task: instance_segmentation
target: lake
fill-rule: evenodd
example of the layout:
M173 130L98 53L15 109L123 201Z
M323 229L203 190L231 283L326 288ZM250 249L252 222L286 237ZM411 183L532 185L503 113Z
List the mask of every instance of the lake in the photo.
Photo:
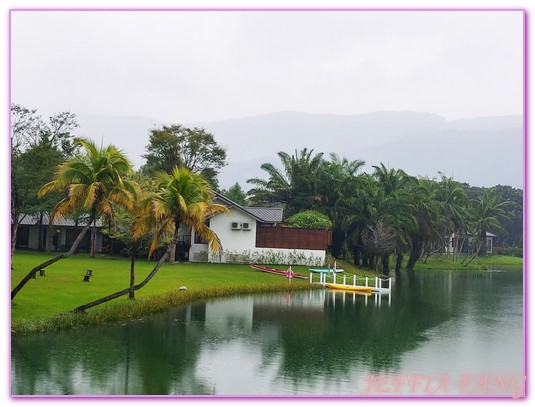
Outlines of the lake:
M276 395L381 397L433 396L521 397L524 393L525 358L524 352L522 271L419 271L394 279L391 294L365 296L354 293L318 289L300 292L239 296L198 303L162 314L132 321L66 332L14 337L11 346L11 387L13 395L209 395L244 396Z

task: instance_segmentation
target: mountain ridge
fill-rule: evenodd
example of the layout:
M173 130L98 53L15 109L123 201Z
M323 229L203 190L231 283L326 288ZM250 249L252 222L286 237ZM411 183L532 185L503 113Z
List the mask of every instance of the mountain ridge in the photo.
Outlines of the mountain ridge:
M226 188L238 181L246 191L250 186L244 182L249 178L264 177L265 173L259 169L264 161L279 165L277 152L284 151L291 153L306 147L327 154L333 152L351 159L361 159L366 161L365 171L370 171L372 165L377 165L381 162L394 168L401 168L411 175L419 175L433 177L440 171L460 181L476 186L488 186L504 184L519 188L523 187L523 117L519 115L509 115L450 120L434 113L405 111L382 111L351 115L322 114L299 112L284 111L252 116L207 122L189 122L173 121L189 127L203 127L212 133L219 144L227 147L229 165L220 173L220 186ZM115 144L129 155L137 168L142 164L150 129L172 123L143 116L110 116L81 114L77 116L80 124L79 135L90 137L99 142Z

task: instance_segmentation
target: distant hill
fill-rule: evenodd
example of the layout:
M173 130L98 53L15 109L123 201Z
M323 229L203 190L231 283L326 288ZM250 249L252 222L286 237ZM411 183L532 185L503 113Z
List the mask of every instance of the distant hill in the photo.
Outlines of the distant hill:
M327 154L333 152L351 159L361 159L366 161L365 171L371 171L373 166L382 162L389 167L402 169L412 175L435 177L439 171L458 180L476 186L510 185L521 189L523 185L523 121L521 116L491 117L449 121L435 114L411 112L379 112L355 115L310 114L298 112L281 112L251 117L204 123L180 123L185 125L203 127L214 134L217 142L227 147L229 163L220 176L221 187L227 188L238 181L246 191L250 186L244 182L249 178L264 177L264 172L260 170L260 165L265 162L278 163L277 151L291 152L307 147ZM165 124L157 120L138 116L132 117L98 116L79 115L80 129L79 133L105 143L113 143L127 152L137 168L145 161L141 158L148 140L149 128Z

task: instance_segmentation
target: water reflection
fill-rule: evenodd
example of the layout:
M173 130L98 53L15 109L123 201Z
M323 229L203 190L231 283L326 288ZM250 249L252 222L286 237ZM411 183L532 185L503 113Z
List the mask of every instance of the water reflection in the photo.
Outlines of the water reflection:
M480 371L517 373L522 371L522 298L521 273L491 273L427 272L402 275L393 285L391 295L360 295L356 293L319 290L281 294L236 297L191 305L182 309L120 325L111 325L62 333L17 337L12 342L12 393L17 394L144 394L150 395L209 394L257 395L264 394L360 394L366 377L382 374L398 375L419 373L460 375L476 366ZM504 342L509 350L503 353ZM444 348L452 353L445 356Z

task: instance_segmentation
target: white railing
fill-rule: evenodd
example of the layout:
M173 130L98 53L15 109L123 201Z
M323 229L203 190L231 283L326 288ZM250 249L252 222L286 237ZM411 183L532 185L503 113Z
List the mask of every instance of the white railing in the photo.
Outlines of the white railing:
M374 279L374 284L372 287L370 284L370 277L357 277L357 275L353 275L352 281L352 285L347 283L348 278L347 274L342 276L342 281L338 280L338 284L340 284L349 287L353 287L358 286L357 279L364 282L364 287L371 287L376 290L381 292L382 291L387 292L391 291L392 278L381 278L376 276ZM317 282L314 281L314 273L310 272L309 281L311 284L315 283L320 284L324 286L329 283L337 284L337 278L336 273L319 273L319 281ZM383 282L388 281L387 287L383 287Z

